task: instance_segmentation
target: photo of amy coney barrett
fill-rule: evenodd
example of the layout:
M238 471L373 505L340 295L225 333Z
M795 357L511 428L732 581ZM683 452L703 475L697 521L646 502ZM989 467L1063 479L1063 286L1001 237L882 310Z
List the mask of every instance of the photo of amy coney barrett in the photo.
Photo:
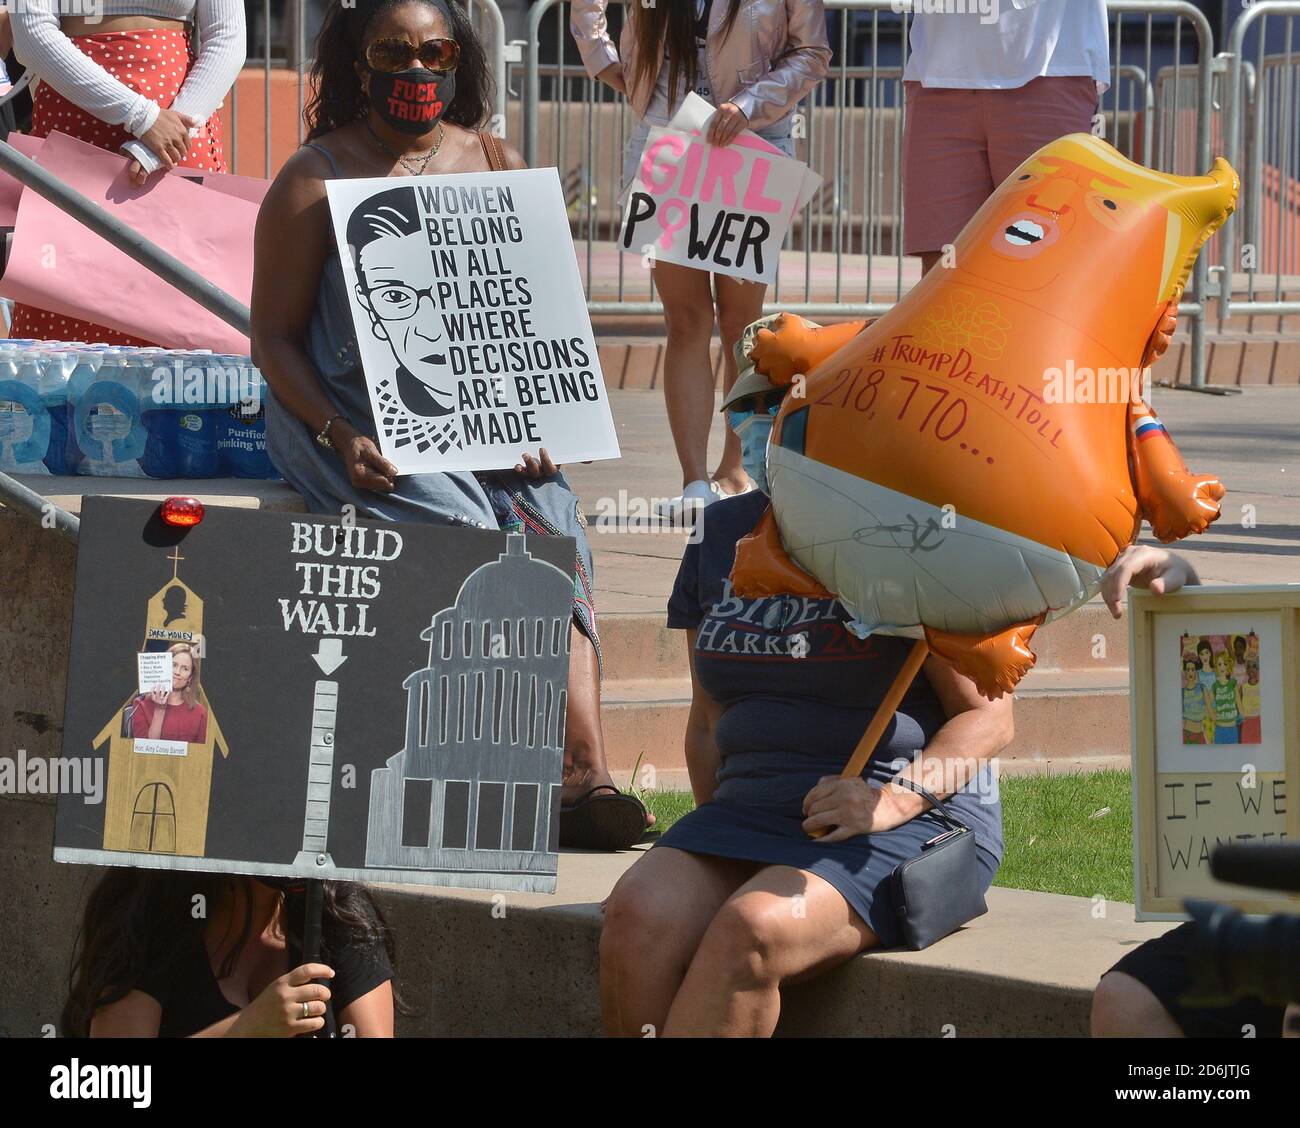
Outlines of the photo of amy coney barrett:
M169 648L172 658L172 689L156 688L147 693L138 694L124 709L123 728L129 725L130 733L136 739L171 740L186 743L201 743L205 741L207 729L207 709L199 698L201 682L201 647L188 643L176 643Z

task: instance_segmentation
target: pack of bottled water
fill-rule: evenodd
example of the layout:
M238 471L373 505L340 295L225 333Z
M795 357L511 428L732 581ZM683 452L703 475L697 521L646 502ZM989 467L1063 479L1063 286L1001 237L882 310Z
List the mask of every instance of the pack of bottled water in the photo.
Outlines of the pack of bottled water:
M0 469L6 473L167 478L277 478L266 451L263 379L248 356L70 342L0 339Z

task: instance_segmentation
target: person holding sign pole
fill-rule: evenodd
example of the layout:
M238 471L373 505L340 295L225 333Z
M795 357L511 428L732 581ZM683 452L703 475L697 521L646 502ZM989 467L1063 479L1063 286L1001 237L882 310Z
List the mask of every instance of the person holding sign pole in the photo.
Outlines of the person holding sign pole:
M799 102L826 75L831 55L822 0L705 0L625 5L623 29L617 49L607 31L606 0L572 0L570 26L589 74L626 95L639 123L628 142L623 173L624 185L631 184L651 127L667 125L689 91L717 106L706 136L712 145L727 146L748 128L793 157L792 117ZM714 403L711 343L716 319L723 347L725 392L738 376L732 349L747 326L762 314L765 286L664 261L652 265L654 282L664 306L667 335L664 387L669 421L683 475L683 493L670 508L697 507L749 488L737 437L728 430L721 462L710 477L707 448Z
M301 963L306 900L301 887L285 881L244 876L112 867L99 880L88 899L73 961L70 992L62 1013L60 1033L66 1037L289 1037L315 1034L330 1025L342 1036L393 1037L395 944L383 916L363 886L349 882L324 882L320 962Z
M592 556L577 498L545 450L523 454L513 471L420 473L401 476L380 451L338 247L334 246L326 188L329 178L407 178L429 174L494 171L525 167L519 154L481 128L490 116L491 82L484 51L464 6L446 0L336 0L329 8L316 43L312 98L306 109L307 141L286 163L263 199L255 235L251 341L253 358L269 385L266 407L268 453L282 476L301 494L312 512L567 536L576 541L560 843L588 848L622 849L641 839L653 821L637 798L618 792L606 766L599 709L600 656L593 601ZM364 277L383 313L375 333L395 334L428 313L435 297ZM400 225L377 216L375 240L400 243Z

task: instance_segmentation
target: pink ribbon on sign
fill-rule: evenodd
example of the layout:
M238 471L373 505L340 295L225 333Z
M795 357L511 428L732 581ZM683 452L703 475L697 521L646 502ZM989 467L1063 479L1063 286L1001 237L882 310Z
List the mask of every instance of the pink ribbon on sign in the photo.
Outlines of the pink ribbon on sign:
M0 296L71 317L87 320L169 347L247 354L249 339L34 192L23 189L18 197L14 237L0 286ZM268 182L191 170L150 177L144 188L136 188L127 180L125 158L55 131L33 153L38 164L245 305L251 300L254 225ZM16 181L0 173L0 225Z

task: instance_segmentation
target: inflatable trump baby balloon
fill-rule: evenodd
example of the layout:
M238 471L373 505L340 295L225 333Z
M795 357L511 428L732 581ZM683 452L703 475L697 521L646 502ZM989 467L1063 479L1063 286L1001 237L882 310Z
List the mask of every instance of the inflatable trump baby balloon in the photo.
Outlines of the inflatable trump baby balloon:
M855 630L915 637L970 678L988 698L1011 691L1035 660L1028 643L1036 627L1092 598L1108 565L1134 539L1144 517L1163 541L1202 531L1217 517L1223 488L1215 477L1189 474L1165 429L1142 400L1141 372L1167 340L1177 302L1199 249L1232 211L1239 181L1222 158L1202 178L1165 175L1131 163L1102 140L1080 133L1054 141L1026 161L989 199L960 234L950 262L933 269L886 316L872 323L819 328L788 314L755 338L751 359L772 383L787 387L767 451L771 509L738 550L732 581L738 595L835 594L856 619Z

